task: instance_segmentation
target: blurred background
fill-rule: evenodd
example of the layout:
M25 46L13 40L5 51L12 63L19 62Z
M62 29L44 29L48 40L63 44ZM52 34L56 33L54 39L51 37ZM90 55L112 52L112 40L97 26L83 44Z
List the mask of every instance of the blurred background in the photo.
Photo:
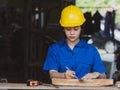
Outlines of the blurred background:
M66 6L71 4L79 6L83 11L85 16L86 20L85 24L82 27L82 33L81 38L85 40L90 44L93 44L98 50L105 65L108 70L107 74L108 78L113 78L116 80L120 80L120 48L119 50L120 44L120 0L99 0L101 1L95 0L0 0L0 79L2 83L2 81L11 82L25 82L29 79L39 80L40 81L49 83L49 75L46 74L42 69L45 59L48 47L52 44L58 41L62 38L64 37L64 35L62 29L59 24L59 19L61 10Z

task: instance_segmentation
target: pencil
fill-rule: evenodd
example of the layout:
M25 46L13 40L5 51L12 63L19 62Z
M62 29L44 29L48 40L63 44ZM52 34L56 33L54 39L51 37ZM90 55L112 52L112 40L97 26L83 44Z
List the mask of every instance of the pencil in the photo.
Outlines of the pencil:
M79 80L79 79L76 75L75 73L75 78ZM68 70L71 70L66 66L65 68Z

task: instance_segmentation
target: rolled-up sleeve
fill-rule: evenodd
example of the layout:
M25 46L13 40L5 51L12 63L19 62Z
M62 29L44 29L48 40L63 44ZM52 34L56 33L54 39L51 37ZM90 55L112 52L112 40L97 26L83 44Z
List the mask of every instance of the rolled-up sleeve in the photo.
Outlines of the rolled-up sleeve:
M99 52L95 49L94 52L94 57L93 61L94 59L93 64L93 72L95 72L106 73L107 71L100 56Z

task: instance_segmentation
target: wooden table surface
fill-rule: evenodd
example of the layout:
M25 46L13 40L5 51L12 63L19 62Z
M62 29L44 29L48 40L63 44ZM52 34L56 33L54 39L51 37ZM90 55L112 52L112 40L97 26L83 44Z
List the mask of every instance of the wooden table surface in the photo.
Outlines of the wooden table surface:
M34 86L27 86L27 84L25 83L0 83L0 89L21 89L19 90L24 89L24 90L29 89L33 89L33 90L37 89L41 90L39 89L57 89L55 90L60 89L70 89L75 90L73 89L86 90L120 90L120 88L113 86L97 87L80 87L66 86L56 86L49 84Z

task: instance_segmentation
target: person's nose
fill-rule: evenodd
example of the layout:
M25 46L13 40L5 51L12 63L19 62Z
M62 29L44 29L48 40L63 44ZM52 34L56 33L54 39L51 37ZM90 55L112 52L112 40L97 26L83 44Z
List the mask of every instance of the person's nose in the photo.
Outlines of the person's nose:
M72 29L70 32L71 35L74 34L74 30Z

